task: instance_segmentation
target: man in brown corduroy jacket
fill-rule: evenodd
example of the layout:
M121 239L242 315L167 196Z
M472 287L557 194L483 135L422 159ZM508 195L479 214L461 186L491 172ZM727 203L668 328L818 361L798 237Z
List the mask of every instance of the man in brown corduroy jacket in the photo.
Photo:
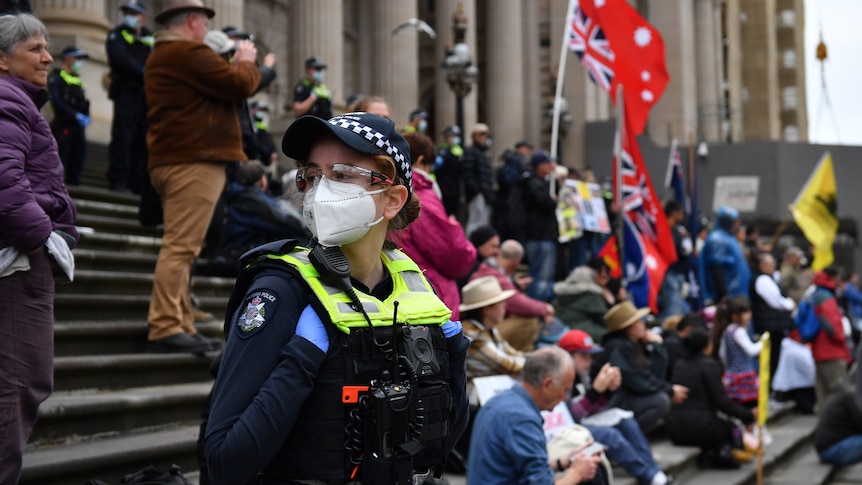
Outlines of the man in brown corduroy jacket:
M192 264L199 252L215 207L226 181L225 165L230 162L245 160L235 103L252 95L260 80L260 73L255 64L256 50L250 41L238 41L233 63L227 63L203 42L213 10L205 7L200 0L166 0L163 9L154 19L166 28L155 34L155 46L146 64L144 80L148 109L148 167L152 184L162 200L164 215L163 243L154 272L154 282L148 317L148 351L157 353L180 352L202 353L220 348L220 342L201 336L194 328L188 288Z

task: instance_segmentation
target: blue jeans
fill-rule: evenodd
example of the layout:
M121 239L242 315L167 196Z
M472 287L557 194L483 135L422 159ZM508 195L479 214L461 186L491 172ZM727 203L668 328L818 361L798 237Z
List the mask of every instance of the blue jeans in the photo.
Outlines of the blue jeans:
M527 240L525 246L525 250L529 265L529 276L533 277L533 282L527 287L526 294L532 298L543 301L549 301L552 296L552 287L554 280L556 265L556 242L552 240Z
M652 456L649 444L640 429L636 421L632 418L621 420L615 427L597 426L584 426L592 433L594 440L607 446L606 455L641 483L649 483L660 469L654 460Z
M686 280L686 275L675 273L668 270L661 285L659 295L659 304L660 308L659 319L675 315L683 315L691 311L691 306L681 294L683 284Z
M844 466L862 462L862 435L857 434L844 439L836 444L825 450L819 454L821 461L827 463Z

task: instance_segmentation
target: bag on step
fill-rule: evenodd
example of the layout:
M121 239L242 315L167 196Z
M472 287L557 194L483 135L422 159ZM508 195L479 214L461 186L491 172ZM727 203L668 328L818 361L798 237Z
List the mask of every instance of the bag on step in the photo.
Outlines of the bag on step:
M124 476L117 485L191 485L191 482L182 474L180 466L174 464L166 471L160 470L151 465L144 468L136 472ZM90 480L83 485L110 485L105 482L98 480Z

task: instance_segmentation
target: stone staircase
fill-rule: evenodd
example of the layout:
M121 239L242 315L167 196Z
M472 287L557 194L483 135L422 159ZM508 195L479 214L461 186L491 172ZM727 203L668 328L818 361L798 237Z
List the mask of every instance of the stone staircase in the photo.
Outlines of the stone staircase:
M115 484L124 475L150 464L166 468L174 462L187 471L196 471L196 442L202 406L213 382L208 369L215 352L202 358L191 354L155 355L144 353L147 333L146 317L152 288L152 274L161 242L161 230L143 227L137 221L138 197L107 191L105 147L91 146L81 186L69 188L79 212L77 223L83 235L77 249L75 283L57 288L55 304L55 343L54 394L40 407L39 418L24 457L24 466L20 484L80 484L92 478ZM234 282L231 278L193 277L192 286L202 308L221 318ZM210 336L221 336L221 321L198 324L199 330Z

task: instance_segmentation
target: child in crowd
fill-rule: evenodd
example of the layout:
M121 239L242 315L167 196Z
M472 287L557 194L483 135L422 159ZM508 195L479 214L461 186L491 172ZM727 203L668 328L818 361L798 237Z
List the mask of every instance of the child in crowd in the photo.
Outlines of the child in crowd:
M668 417L668 434L674 445L699 446L703 450L697 464L703 468L739 468L739 461L750 461L753 457L752 450L744 450L743 431L728 420L718 415L718 411L741 420L748 427L753 426L756 418L756 409L749 409L729 399L722 384L721 365L710 355L713 346L707 330L702 328L694 328L683 340L686 356L677 361L674 368L672 382L687 387L689 391L687 400L672 407Z
M753 408L757 404L759 385L758 375L752 359L760 354L762 347L762 342L752 342L748 329L751 318L751 312L748 299L744 297L733 297L722 301L718 306L713 331L713 340L718 351L713 353L718 357L724 366L723 382L729 398L734 401Z

